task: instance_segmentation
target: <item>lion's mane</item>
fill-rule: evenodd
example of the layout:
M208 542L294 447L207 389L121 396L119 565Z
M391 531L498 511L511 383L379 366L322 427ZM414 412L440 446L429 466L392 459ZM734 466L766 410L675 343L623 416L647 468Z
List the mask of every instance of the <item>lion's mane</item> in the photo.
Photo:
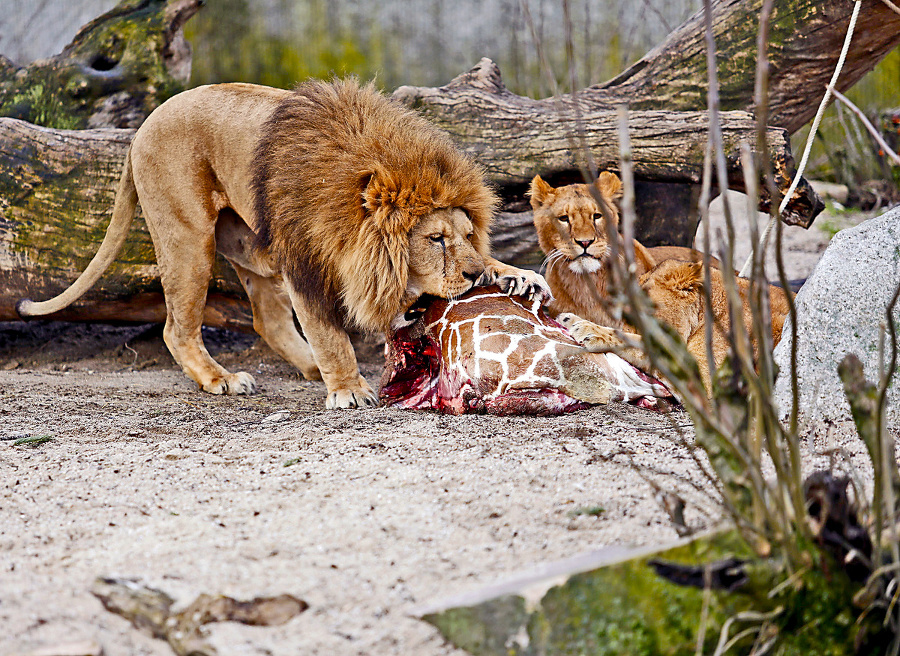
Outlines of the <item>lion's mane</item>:
M489 223L498 198L484 183L483 170L455 147L447 135L415 113L386 98L370 84L362 86L354 79L327 82L313 81L302 83L276 110L266 124L255 156L254 189L258 226L258 246L269 250L297 291L326 318L341 326L349 323L366 330L384 330L398 312L407 285L409 264L409 232L424 215L437 208L458 207L466 211L474 226L473 246L485 257L489 250Z

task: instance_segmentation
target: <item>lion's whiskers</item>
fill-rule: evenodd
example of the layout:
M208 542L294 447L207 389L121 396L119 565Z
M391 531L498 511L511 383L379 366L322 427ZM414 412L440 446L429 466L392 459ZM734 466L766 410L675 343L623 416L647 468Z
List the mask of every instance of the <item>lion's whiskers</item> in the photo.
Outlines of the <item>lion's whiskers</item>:
M561 260L564 260L568 259L564 253L558 249L552 249L548 255L544 259L541 264L540 271L542 273L546 270L548 274L553 267L553 266Z

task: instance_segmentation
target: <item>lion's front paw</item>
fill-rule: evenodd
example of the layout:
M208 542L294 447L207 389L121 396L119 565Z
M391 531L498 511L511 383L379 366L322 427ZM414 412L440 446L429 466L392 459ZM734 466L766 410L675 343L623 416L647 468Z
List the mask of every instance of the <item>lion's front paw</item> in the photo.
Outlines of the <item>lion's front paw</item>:
M572 329L576 322L583 321L577 314L571 313L565 312L567 313L560 313L556 318L556 320L571 332Z
M512 295L521 295L533 300L538 300L545 302L553 298L549 286L543 276L533 271L521 269L515 269L511 271L498 274L491 282L498 285L505 294Z
M357 387L338 389L330 392L326 400L326 409L332 410L333 409L372 407L378 406L378 397L365 380L360 377L360 383Z
M253 394L256 390L256 382L252 375L245 372L238 372L218 378L203 386L203 390L211 394L246 395Z
M600 326L573 313L562 313L556 318L568 331L571 336L588 351L599 352L606 350L618 341L614 330L606 327Z

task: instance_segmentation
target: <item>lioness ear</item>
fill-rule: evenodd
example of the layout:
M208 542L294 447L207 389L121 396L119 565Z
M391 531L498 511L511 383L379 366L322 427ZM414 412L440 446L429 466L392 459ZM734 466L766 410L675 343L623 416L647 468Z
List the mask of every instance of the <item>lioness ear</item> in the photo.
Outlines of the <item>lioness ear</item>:
M554 188L542 179L540 175L536 175L532 180L529 193L531 205L533 209L537 209L539 206L543 205L554 192Z
M608 171L602 171L596 182L596 186L604 197L614 201L619 200L622 196L622 183L617 175Z
M702 289L703 281L703 267L702 263L694 262L679 262L678 265L670 269L665 275L665 279L670 289L684 293L694 292Z

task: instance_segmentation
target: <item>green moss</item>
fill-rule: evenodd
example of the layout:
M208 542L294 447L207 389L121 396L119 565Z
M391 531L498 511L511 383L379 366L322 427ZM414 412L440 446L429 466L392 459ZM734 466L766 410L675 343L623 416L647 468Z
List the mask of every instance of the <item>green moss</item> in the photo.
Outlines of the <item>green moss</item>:
M125 92L145 116L161 102L183 89L183 85L170 75L163 60L166 24L163 18L166 6L165 0L150 0L142 2L123 2L111 11L85 26L63 55L35 63L24 69L9 68L0 70L0 115L22 119L36 124L59 129L86 129L90 116L99 109L105 98L118 92Z
M692 565L715 562L730 557L742 559L747 582L734 592L714 591L709 595L708 618L702 653L713 652L725 622L746 610L773 614L768 629L775 640L773 653L783 656L819 655L828 656L850 653L858 630L866 630L851 602L857 588L827 556L817 555L818 563L785 584L789 577L778 559L761 559L754 555L735 530L698 538L674 548L569 576L563 583L549 589L526 613L524 598L511 593L473 606L455 608L424 618L437 626L456 645L476 655L535 656L540 654L610 656L690 656L696 653L705 593L701 588L678 585L658 576L649 559ZM751 630L728 654L747 653L756 636ZM730 627L729 638L760 623L737 621ZM810 554L819 552L807 544Z
M36 80L30 85L23 85L8 95L0 104L0 115L27 120L36 124L55 127L61 129L76 129L81 127L82 120L77 115L73 115L67 105L56 90L52 86L41 80Z
M356 75L363 79L376 78L376 83L385 84L377 75L384 62L384 45L380 33L376 32L366 43L361 42L353 32L329 26L325 2L308 2L308 14L303 18L302 28L290 37L275 36L261 22L245 0L224 0L209 7L186 25L185 32L194 49L191 85L222 82L243 81L289 89L307 78L328 78L334 76Z
M85 180L97 174L92 162L81 162L62 173L46 169L33 172L42 182L37 185L24 184L19 180L0 180L0 197L9 198L12 209L9 216L12 220L8 240L10 250L24 255L27 261L45 271L76 272L83 270L94 256L106 233L108 220L96 221L84 214L94 200L86 197L91 192L85 191ZM128 241L104 277L102 288L113 292L136 293L158 288L157 281L147 281L147 285L134 287L134 266L152 263L155 259L152 241L139 221L135 221ZM109 210L111 214L112 201L110 197Z
M512 656L518 652L508 643L507 635L515 634L526 623L528 616L524 601L520 596L510 595L494 600L492 604L456 608L431 615L427 615L424 619L439 628L444 635L449 636L458 647L476 656L485 656L497 654L508 654Z
M532 619L530 627L546 626L542 636L532 634L533 641L539 638L546 653L563 654L627 655L632 656L659 654L694 654L703 600L703 591L697 588L678 586L658 576L643 558L572 576L565 584L550 590L540 603L539 618ZM693 564L715 560L736 553L747 555L746 547L729 535L718 546L708 542L697 542L656 554L661 560ZM733 595L729 598L716 593L714 604L715 617L726 616L749 606L750 600Z

